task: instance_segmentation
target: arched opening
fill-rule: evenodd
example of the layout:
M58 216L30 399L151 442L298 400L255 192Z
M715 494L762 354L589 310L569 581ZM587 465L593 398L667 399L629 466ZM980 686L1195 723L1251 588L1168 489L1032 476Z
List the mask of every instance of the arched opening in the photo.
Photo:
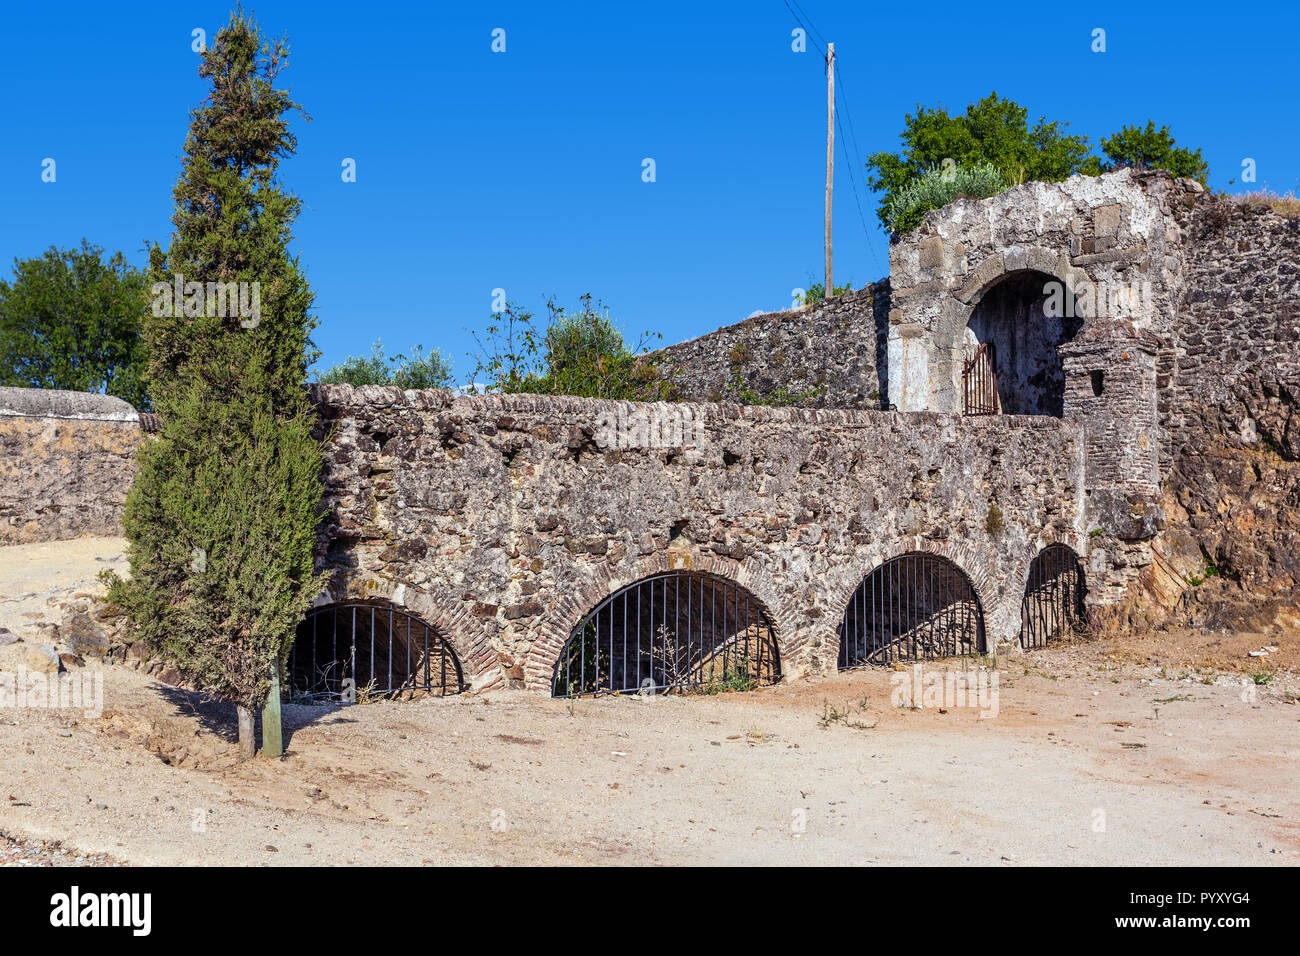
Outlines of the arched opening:
M339 603L312 609L299 625L289 658L286 689L291 696L308 700L330 699L348 703L377 697L404 698L451 695L466 689L461 665L452 647L438 630L387 601L371 600Z
M839 629L840 648L838 666L842 669L907 660L924 660L982 652L986 649L982 606L970 579L956 564L944 557L922 552L911 552L890 559L871 572L855 590L846 607Z
M767 612L747 590L724 578L696 572L670 572L643 579L606 598L574 627L555 664L552 687L553 697L568 697L612 693L738 690L778 681L781 672L775 632Z
M1033 414L1062 416L1064 411L1064 370L1058 347L1075 336L1084 323L1073 294L1059 280L1043 272L1030 270L1008 274L985 293L973 310L965 331L963 373L964 411L968 414Z
M1031 563L1021 610L1020 644L1024 648L1041 648L1051 642L1072 636L1085 630L1087 626L1085 577L1081 559L1071 548L1062 544L1053 544L1041 551Z

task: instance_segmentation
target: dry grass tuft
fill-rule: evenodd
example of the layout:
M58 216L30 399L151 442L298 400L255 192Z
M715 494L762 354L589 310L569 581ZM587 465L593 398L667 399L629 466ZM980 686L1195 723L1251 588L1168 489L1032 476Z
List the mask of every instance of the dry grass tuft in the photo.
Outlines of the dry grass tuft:
M1295 218L1300 217L1300 199L1294 191L1286 194L1280 194L1267 190L1259 190L1250 192L1237 194L1231 198L1239 205L1255 209L1266 209L1286 218Z

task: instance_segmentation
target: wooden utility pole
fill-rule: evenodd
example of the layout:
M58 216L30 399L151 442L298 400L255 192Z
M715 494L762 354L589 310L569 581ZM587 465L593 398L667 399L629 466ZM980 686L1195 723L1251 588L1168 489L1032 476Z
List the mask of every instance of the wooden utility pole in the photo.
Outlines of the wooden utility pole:
M833 43L827 43L827 139L825 205L825 296L828 300L834 293L832 270L832 203L834 132L834 71L835 55Z

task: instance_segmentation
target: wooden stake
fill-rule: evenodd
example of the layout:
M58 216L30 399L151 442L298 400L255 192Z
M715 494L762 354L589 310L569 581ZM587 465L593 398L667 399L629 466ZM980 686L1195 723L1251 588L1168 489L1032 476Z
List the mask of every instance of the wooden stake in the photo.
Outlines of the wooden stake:
M828 300L834 293L832 266L832 199L834 144L834 70L835 56L833 43L827 43L827 78L828 82L827 105L827 140L825 206L825 296Z
M272 667L271 684L262 716L262 747L264 756L277 758L283 755L280 682L278 664Z

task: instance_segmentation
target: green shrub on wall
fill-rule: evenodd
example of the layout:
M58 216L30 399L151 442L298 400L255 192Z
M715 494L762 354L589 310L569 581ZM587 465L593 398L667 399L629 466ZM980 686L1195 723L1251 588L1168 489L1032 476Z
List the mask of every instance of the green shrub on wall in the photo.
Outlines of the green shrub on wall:
M1001 173L990 163L982 163L971 167L952 165L931 168L916 179L901 186L887 202L886 210L889 227L897 233L905 233L915 228L927 212L944 206L958 198L984 199L993 196L1009 188Z

